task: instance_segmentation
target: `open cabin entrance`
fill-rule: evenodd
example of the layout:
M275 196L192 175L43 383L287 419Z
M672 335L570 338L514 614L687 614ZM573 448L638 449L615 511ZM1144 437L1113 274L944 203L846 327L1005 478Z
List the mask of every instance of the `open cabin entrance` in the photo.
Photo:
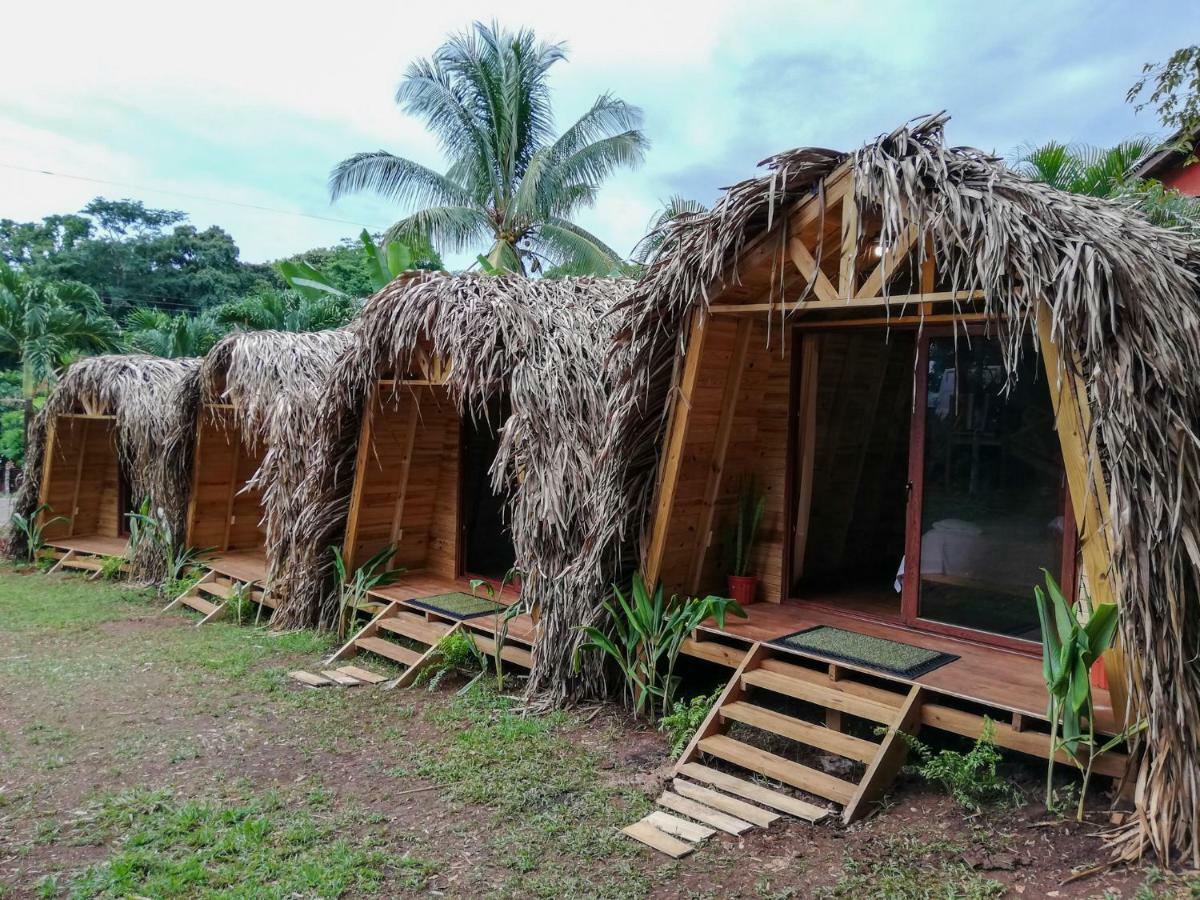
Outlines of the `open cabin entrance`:
M827 604L845 612L897 619L911 627L951 633L1016 649L1035 648L1041 633L1032 591L1046 570L1069 589L1075 578L1075 544L1064 469L1046 377L1036 349L1027 341L1013 382L1007 379L997 338L980 333L842 328L802 332L792 344L800 358L791 401L798 432L788 459L794 492L789 596Z
M128 524L127 513L131 511L127 482L118 450L115 419L108 414L59 414L54 420L48 439L41 484L40 503L49 507L39 515L45 525L44 538L63 567L98 570L97 557L122 556L127 550ZM59 516L64 521L53 522Z

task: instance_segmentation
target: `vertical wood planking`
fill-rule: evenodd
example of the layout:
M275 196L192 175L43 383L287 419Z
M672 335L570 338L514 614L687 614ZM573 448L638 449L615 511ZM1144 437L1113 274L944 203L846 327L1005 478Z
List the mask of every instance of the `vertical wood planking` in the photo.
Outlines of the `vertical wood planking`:
M357 558L356 549L359 516L366 484L366 469L374 438L373 427L380 399L380 386L377 381L371 388L360 427L356 456L354 482L352 486L350 503L343 540L342 554L348 570L356 569L360 562Z
M419 409L416 397L414 394L410 399L408 417L404 439L403 452L397 479L396 498L390 531L389 544L397 547L397 555L399 551L398 545L403 529L403 515L411 468L419 416Z
M816 445L816 419L820 337L814 334L805 334L799 350L801 354L798 403L798 478L796 506L796 522L792 555L792 571L785 574L785 580L793 581L803 575L812 501L814 468ZM785 591L791 588L791 584L784 584Z

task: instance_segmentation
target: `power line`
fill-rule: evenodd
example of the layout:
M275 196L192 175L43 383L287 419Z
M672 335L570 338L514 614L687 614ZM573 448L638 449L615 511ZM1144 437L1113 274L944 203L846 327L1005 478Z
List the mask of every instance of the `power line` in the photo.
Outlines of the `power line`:
M115 181L28 167L4 162L0 162L0 168L105 185L158 193L168 195L282 215L350 225L362 228L368 227L359 222L282 209L189 193L139 185L127 182Z

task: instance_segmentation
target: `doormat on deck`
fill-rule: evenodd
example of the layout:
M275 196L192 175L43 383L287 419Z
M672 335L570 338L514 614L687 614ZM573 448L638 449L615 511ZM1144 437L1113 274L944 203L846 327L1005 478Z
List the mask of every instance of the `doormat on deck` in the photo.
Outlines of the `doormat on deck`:
M456 619L463 620L498 612L505 609L504 605L484 597L479 597L463 592L451 592L432 596L412 599L407 601L407 605L418 607Z
M788 649L809 652L834 660L862 666L905 678L917 678L959 658L955 655L896 641L853 632L835 627L822 625L812 627L774 640L768 643Z

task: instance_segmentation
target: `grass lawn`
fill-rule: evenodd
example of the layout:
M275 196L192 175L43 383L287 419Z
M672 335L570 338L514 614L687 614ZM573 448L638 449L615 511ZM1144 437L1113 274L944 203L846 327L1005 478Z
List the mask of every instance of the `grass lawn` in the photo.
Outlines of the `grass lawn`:
M647 897L994 897L1010 893L1094 896L1177 889L1180 882L1127 871L1061 887L1070 867L1102 858L1095 839L1069 827L1033 829L1023 810L971 821L940 793L916 782L899 786L886 814L850 829L786 821L742 837L715 837L687 860L671 862L618 835L616 830L647 813L670 771L664 736L606 707L536 716L523 714L519 699L448 678L434 690L303 689L285 678L291 668L316 668L331 642L305 631L281 635L220 622L198 629L190 612L163 614L148 594L71 577L0 574L0 897ZM387 672L386 664L372 657L365 666Z

